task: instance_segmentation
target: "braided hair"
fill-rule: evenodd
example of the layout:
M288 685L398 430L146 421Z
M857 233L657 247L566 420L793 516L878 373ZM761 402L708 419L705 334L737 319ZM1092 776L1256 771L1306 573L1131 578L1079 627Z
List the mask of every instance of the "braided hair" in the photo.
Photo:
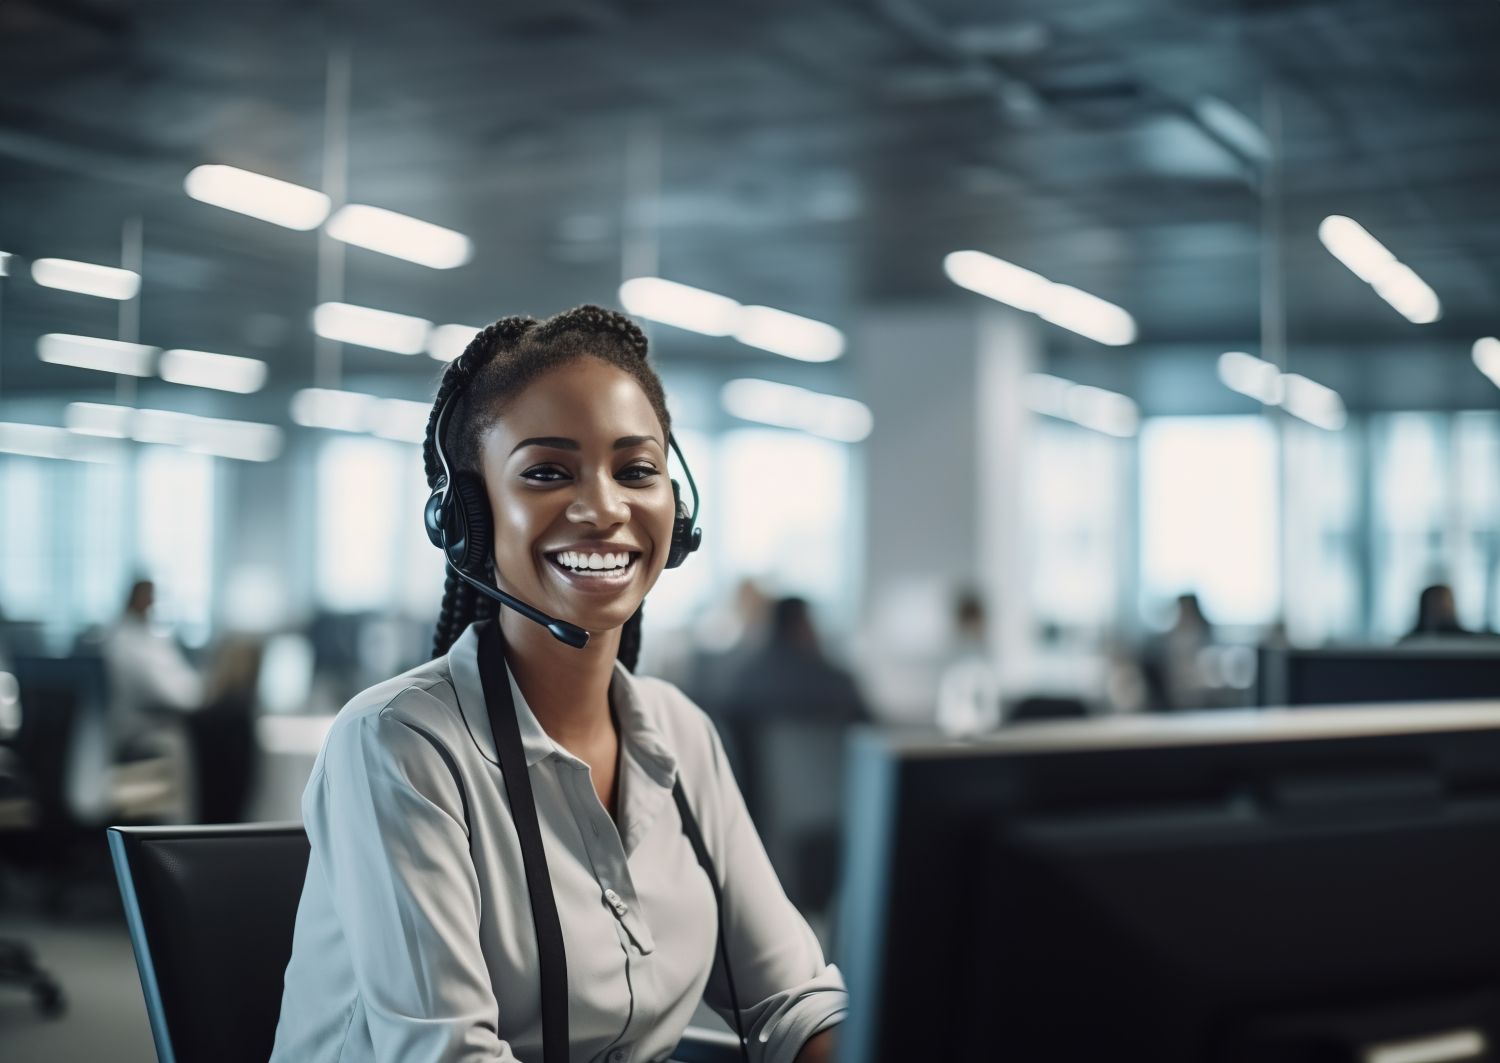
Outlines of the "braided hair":
M423 451L428 486L435 489L443 473L434 440L439 413L451 395L458 394L446 428L445 449L454 473L464 470L480 473L482 439L497 417L539 376L585 357L594 357L623 370L638 381L667 434L671 430L661 379L647 362L647 339L638 325L621 313L585 304L542 321L522 316L504 317L479 331L460 356L446 367L430 414ZM499 605L448 571L434 636L432 657L444 655L471 623L495 616ZM617 658L633 672L639 656L642 611L638 608L622 629ZM493 557L486 559L487 569L493 569Z

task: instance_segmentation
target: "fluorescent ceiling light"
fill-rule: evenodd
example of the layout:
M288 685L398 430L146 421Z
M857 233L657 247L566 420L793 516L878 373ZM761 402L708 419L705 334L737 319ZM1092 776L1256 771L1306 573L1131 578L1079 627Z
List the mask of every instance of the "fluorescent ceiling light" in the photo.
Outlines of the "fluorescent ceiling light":
M825 323L765 306L746 306L739 309L733 336L742 343L802 361L825 362L838 358L844 352L845 340L842 331Z
M1233 351L1222 354L1218 361L1218 374L1221 381L1232 390L1252 398L1266 405L1279 405L1285 396L1281 372L1274 364L1244 352Z
M151 376L158 348L145 345L92 337L52 333L41 336L38 341L38 356L45 362L139 377Z
M31 272L36 283L46 287L120 301L133 299L139 291L141 277L137 273L124 269L58 258L44 258L32 262Z
M425 441L427 425L433 408L429 403L400 399L379 399L366 411L368 430L380 437L402 442L421 443Z
M96 403L76 402L68 405L65 412L65 422L70 432L81 435L132 439L141 443L175 446L213 456L261 462L273 460L281 451L282 431L273 425L209 417L179 412Z
M9 275L9 265L10 261L13 256L9 253L5 252L0 252L0 277L4 277Z
M313 313L313 329L323 338L410 355L422 352L432 325L426 319L338 302L320 304Z
M369 433L396 441L417 443L424 442L427 424L432 408L429 403L398 399L384 399L370 394L309 387L296 393L291 402L291 418L301 426L357 433Z
M432 358L443 361L452 361L459 357L481 329L476 327L459 324L443 324L432 329L427 342L427 352Z
M260 174L225 165L200 165L187 174L184 184L187 194L194 199L289 228L304 231L317 228L327 216L331 206L330 198L321 192Z
M327 223L326 232L336 240L437 269L451 269L467 263L472 258L473 244L464 234L396 212L366 205L350 204L339 209Z
M1023 402L1032 412L1062 420L1102 433L1122 438L1135 435L1139 427L1139 411L1135 402L1125 395L1093 386L1080 384L1048 374L1033 373L1027 375L1023 387Z
M794 386L757 379L735 379L725 384L721 391L721 402L727 412L742 419L793 429L841 442L859 442L868 436L873 426L873 417L868 407L856 400L824 394Z
M1435 292L1408 266L1402 263L1361 225L1348 217L1334 215L1325 218L1319 225L1318 236L1328 251L1361 279L1372 286L1381 297L1411 322L1422 325L1433 322L1441 318L1441 304Z
M1341 430L1347 422L1347 414L1341 398L1334 390L1300 375L1287 373L1282 376L1285 393L1282 405L1287 412L1317 427L1332 431Z
M266 382L267 363L256 359L193 350L171 349L162 353L158 366L158 376L170 382L246 394L259 390Z
M366 430L370 408L379 400L374 395L321 388L309 388L298 391L292 398L290 412L293 421L302 426L352 432L362 432Z
M1139 415L1137 405L1127 396L1097 387L1079 384L1074 386L1067 397L1070 417L1076 424L1105 434L1123 438L1135 435L1139 427Z
M1132 316L1122 308L1072 286L1055 283L1036 273L980 251L966 250L949 253L944 260L944 271L954 283L1012 307L1035 314L1052 323L1106 345L1119 346L1133 342L1137 335L1137 326Z
M61 427L19 423L0 423L0 452L25 456L101 463L117 460L120 455L119 445L98 439L81 438Z
M87 402L72 402L65 407L64 422L69 431L78 434L99 437L122 439L132 438L136 408L126 406Z
M1202 125L1248 160L1262 164L1268 161L1271 153L1268 139L1257 124L1237 108L1216 96L1206 95L1198 99L1193 106L1193 112Z
M1485 337L1475 341L1472 350L1472 357L1477 368L1493 383L1500 387L1500 338L1492 337Z
M655 277L639 277L628 280L621 285L619 292L620 301L629 312L661 323L711 336L728 336L734 331L739 319L740 303L725 296Z

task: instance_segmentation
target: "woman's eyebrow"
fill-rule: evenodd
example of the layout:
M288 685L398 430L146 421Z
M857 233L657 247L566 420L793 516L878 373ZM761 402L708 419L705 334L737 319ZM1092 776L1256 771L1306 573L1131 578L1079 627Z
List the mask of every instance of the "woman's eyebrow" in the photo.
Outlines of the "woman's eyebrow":
M526 446L537 446L576 451L581 449L579 442L571 438L559 437L533 437L521 440L512 450L512 454ZM613 442L613 449L621 449L655 442L659 447L661 442L651 435L632 435L618 438Z

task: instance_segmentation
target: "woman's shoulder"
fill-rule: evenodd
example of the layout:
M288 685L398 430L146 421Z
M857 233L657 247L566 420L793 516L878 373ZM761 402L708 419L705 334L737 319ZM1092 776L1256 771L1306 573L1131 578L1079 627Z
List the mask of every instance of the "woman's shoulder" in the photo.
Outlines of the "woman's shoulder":
M445 657L439 657L369 687L354 696L339 710L324 741L320 762L332 751L368 744L391 745L411 736L423 738L422 744L455 743L467 733Z

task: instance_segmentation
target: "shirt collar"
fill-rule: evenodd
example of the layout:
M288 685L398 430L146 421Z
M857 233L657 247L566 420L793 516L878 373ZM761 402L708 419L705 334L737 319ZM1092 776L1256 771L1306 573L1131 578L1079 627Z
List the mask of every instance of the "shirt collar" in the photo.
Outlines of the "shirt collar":
M650 697L644 697L639 681L617 660L611 678L609 695L620 722L622 742L648 775L659 785L669 790L676 780L677 762L657 726ZM462 715L478 748L488 760L499 762L484 695L478 660L478 623L470 625L448 651L447 661ZM521 692L512 672L506 669L528 768L554 753L567 760L577 760L547 735Z

